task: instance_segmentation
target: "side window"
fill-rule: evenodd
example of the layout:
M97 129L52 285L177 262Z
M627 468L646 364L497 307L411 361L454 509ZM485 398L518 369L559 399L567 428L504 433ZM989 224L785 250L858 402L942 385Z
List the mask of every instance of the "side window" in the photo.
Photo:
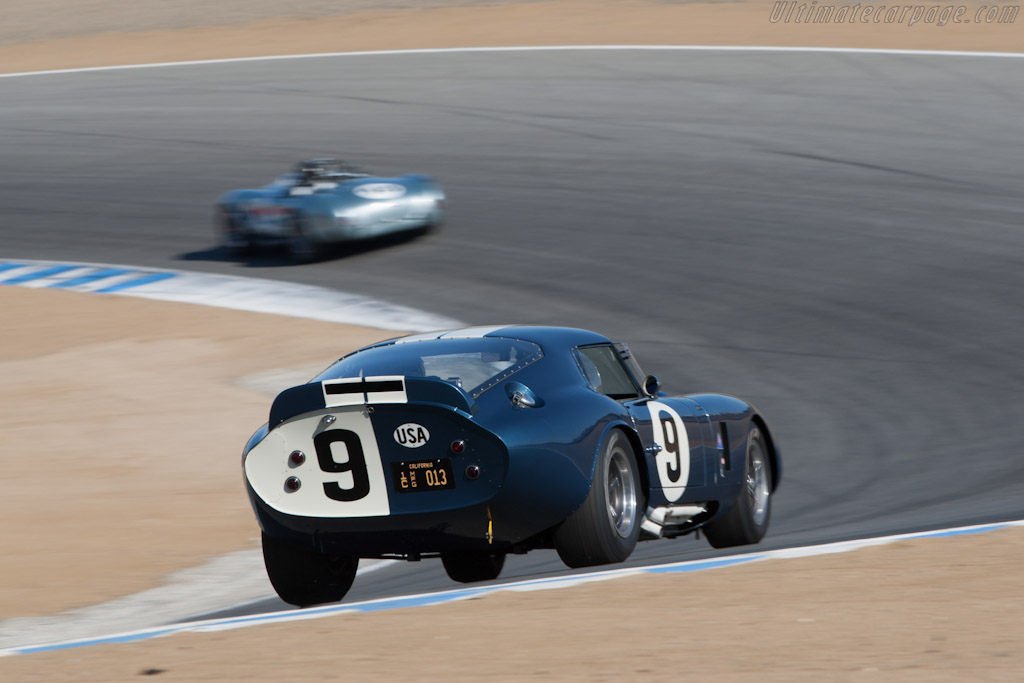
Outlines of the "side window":
M620 361L618 354L612 346L608 345L579 347L574 350L581 372L592 388L599 392L616 400L636 398L639 396L637 387Z
M643 387L646 375L639 365L632 353L626 344L620 342L613 345L622 363L632 377L634 384L638 387Z

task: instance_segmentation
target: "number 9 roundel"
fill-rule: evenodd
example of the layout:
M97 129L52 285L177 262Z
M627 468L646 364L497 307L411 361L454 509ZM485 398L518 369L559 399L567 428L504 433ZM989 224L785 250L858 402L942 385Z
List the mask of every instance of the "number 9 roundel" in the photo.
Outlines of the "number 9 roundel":
M684 422L678 413L667 405L658 401L651 401L647 403L652 420L653 440L661 448L656 457L658 479L669 501L679 500L682 496L689 477L690 461L689 440Z
M279 425L248 453L244 466L246 476L254 491L271 507L286 514L329 518L383 516L390 515L389 496L377 443L370 418L360 409L330 411L336 420L328 427L323 420L324 414L315 414ZM290 461L289 454L298 450L308 455L299 466ZM287 485L288 480L298 480L299 486Z

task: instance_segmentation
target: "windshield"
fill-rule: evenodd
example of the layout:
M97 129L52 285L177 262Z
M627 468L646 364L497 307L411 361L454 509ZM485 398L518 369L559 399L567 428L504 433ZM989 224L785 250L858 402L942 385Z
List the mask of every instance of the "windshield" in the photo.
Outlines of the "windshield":
M407 377L424 377L444 380L461 388L475 399L484 392L542 357L541 348L533 343L514 339L485 337L481 338L432 340L397 343L361 350L343 358L315 378L314 382L330 379L387 375L403 375Z

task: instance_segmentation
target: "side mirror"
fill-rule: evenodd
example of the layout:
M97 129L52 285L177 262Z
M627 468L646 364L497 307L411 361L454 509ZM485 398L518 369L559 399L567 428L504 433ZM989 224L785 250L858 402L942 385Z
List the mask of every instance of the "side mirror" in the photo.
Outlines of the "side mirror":
M657 377L653 375L647 375L644 380L643 385L643 390L646 395L652 397L657 396L660 389L660 383Z

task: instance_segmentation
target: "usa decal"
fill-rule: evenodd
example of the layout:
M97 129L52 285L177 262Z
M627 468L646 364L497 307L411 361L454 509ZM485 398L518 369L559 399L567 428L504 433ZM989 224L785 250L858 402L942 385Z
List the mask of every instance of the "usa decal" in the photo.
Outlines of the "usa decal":
M429 431L421 425L414 423L407 423L398 427L394 432L394 438L396 442L405 447L410 448L417 448L426 444L429 439Z

